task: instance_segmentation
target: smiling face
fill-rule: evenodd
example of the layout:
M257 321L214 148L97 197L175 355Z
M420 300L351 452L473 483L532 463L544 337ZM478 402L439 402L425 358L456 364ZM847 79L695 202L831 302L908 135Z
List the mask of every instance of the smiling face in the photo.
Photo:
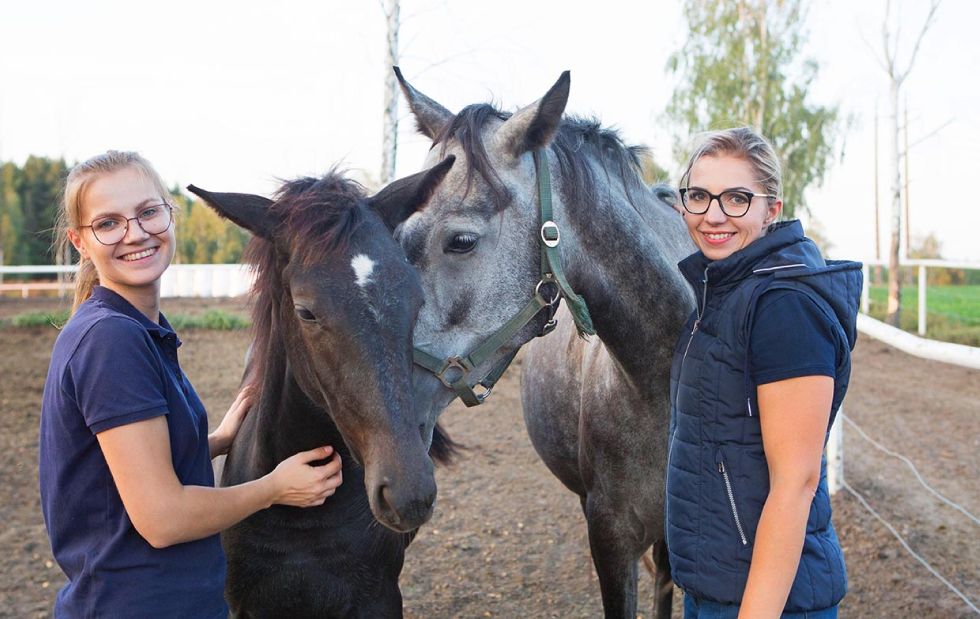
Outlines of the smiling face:
M82 199L79 217L81 227L68 231L69 238L82 257L92 261L99 275L99 283L131 301L150 295L158 296L161 276L172 260L176 244L173 224L160 234L147 234L133 218L128 223L128 231L118 243L106 246L96 238L92 228L83 226L99 225L100 232L107 229L103 219L109 216L128 219L147 215L146 210L150 206L163 204L167 202L149 178L134 167L126 167L91 179Z
M684 211L684 218L690 234L696 245L709 260L721 260L744 248L762 236L765 228L776 219L782 207L781 200L771 201L763 196L753 197L745 215L741 217L729 217L722 210L717 200L711 200L707 212L699 215ZM725 154L701 156L692 166L688 179L687 187L701 189L716 195L728 190L739 190L759 194L769 193L758 179L759 175L747 159Z

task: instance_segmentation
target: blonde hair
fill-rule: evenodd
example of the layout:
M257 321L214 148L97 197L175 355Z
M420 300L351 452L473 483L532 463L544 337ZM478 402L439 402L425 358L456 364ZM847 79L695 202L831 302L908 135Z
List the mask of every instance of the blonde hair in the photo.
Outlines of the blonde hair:
M69 230L80 231L82 206L86 192L92 181L102 176L127 168L134 169L152 183L162 199L169 201L170 194L163 181L150 162L136 152L110 150L75 165L67 176L63 198L56 225L56 246L59 253L66 251L71 244L68 235ZM94 286L99 283L99 277L94 265L90 260L80 256L75 282L74 298L71 311L72 315L82 303L90 297Z
M781 197L781 167L779 159L769 141L749 127L739 127L722 130L705 132L695 136L695 146L680 180L680 186L687 186L693 165L702 157L707 156L728 155L740 158L748 162L759 177L758 180L764 188L766 193L778 197L768 199L770 203Z

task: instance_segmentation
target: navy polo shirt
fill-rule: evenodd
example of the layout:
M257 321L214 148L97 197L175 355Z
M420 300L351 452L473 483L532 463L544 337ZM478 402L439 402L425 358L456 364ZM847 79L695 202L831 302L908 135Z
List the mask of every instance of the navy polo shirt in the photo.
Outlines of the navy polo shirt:
M97 432L165 414L167 420L174 470L183 485L214 486L207 438L208 426L206 410L178 364L177 351L180 341L162 314L156 325L119 295L98 285L62 330L55 343L43 395L39 445L39 475L42 509L55 558L69 579L57 595L55 617L225 618L229 612L223 598L225 562L218 535L155 550L136 530L126 512L96 437Z

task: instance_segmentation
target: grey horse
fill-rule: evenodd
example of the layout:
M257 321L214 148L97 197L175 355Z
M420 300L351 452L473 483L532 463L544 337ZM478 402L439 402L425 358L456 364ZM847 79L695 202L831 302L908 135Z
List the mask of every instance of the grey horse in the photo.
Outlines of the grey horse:
M522 396L525 421L533 445L549 469L581 499L606 617L636 617L637 562L652 545L657 572L655 617L670 617L672 586L664 541L664 505L669 419L669 365L680 327L694 306L693 295L675 265L695 249L672 202L676 193L667 186L646 187L640 175L641 148L626 146L615 132L601 127L597 121L563 117L571 83L567 71L540 100L509 115L485 103L468 106L456 115L415 89L396 71L420 132L434 140L425 167L451 155L458 161L424 208L405 221L395 234L410 260L421 270L426 301L415 328L416 347L432 357L455 359L478 347L525 307L528 297L538 294L545 230L554 225L550 239L570 288L585 300L598 338L581 338L582 317L572 320L564 304L557 315L558 327L546 338L534 339L548 329L551 312L543 310L470 368L457 362L453 379L475 385L484 375L497 373L519 347L530 341L523 364ZM414 377L417 407L431 406L430 420L456 396L450 381L420 369ZM542 151L551 161L547 165L554 185L552 225L541 222L536 161Z

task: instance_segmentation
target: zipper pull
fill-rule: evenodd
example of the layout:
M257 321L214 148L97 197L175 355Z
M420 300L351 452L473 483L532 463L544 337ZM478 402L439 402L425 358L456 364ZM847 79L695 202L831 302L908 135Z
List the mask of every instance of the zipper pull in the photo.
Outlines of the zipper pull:
M725 472L725 470L723 462L718 462L718 472L724 474Z
M693 325L693 327L691 333L692 337L695 334L699 327L700 322L700 318L698 318Z

